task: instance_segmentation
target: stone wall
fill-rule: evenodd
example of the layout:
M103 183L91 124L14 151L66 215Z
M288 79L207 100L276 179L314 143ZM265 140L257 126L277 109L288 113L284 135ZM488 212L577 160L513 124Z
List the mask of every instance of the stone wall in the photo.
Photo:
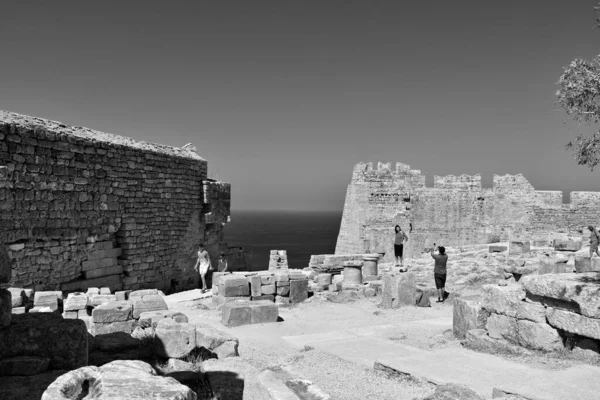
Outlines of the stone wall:
M233 254L238 261L242 259L237 248L228 248L223 241L223 227L229 219L230 184L207 179L207 162L188 147L182 149L144 142L136 142L128 138L0 110L0 244L7 245L13 265L11 285L38 289L85 290L89 287L109 286L112 290L150 288L158 288L166 291L197 287L197 277L193 269L199 243L205 242L215 265L220 251Z
M481 188L481 175L434 176L434 188L425 187L425 175L405 164L397 163L394 170L390 164L378 163L376 168L370 163L359 163L354 168L351 182L348 187L335 254L386 252L385 261L393 261L394 225L400 225L410 237L404 253L409 257L434 244L450 246L491 243L517 238L527 240L551 240L559 233L579 236L586 235L585 227L589 225L600 225L600 192L572 192L570 204L562 204L562 191L538 191L521 175L493 175L493 188Z

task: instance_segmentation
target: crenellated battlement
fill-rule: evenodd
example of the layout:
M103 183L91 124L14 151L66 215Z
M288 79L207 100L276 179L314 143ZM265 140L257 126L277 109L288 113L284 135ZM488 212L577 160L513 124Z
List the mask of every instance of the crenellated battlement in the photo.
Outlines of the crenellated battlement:
M439 189L481 190L481 175L469 175L463 174L459 176L452 175L442 176L434 176L434 188Z
M530 183L522 174L512 175L508 174L504 175L498 175L494 174L493 179L493 186L494 190L514 190L535 191L534 187Z

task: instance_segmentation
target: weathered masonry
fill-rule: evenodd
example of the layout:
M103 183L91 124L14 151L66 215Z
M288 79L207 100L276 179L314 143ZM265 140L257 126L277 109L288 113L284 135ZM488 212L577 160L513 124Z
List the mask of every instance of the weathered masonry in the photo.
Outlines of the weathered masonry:
M492 188L481 188L481 175L467 176L434 176L434 188L426 187L425 176L418 170L411 170L407 164L397 163L395 171L390 164L379 163L376 169L372 163L360 163L355 166L351 182L348 186L342 220L336 247L336 254L386 252L385 260L393 260L394 225L399 224L410 236L405 252L409 256L432 244L445 245L484 244L518 238L532 240L552 240L558 233L582 236L581 230L590 225L600 226L600 192L570 192L570 204L563 204L561 191L538 191L521 175L494 175Z
M198 278L193 269L199 243L205 243L215 263L219 252L226 252L231 264L245 263L245 253L239 248L230 248L223 242L223 228L230 217L230 184L207 179L207 162L196 154L193 147L177 148L132 140L128 138L0 110L0 245L8 248L12 264L11 286L34 288L38 290L84 290L88 287L109 286L112 290L154 288L166 290L181 290L196 286Z

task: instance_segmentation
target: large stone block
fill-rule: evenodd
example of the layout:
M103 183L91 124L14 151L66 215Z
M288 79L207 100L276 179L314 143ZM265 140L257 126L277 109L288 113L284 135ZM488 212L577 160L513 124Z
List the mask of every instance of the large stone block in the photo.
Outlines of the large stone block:
M385 308L396 308L407 305L415 305L416 289L415 277L413 272L407 272L403 273L388 273L383 275L382 284L382 306Z
M517 319L509 316L493 313L492 312L486 323L486 329L490 337L496 339L503 339L507 340L512 343L518 344L517 325Z
M11 325L0 330L0 359L22 356L36 356L50 359L50 369L73 369L88 365L88 333L84 322L80 320L64 319L59 315L54 313L42 313L30 314L13 315Z
M12 263L9 257L8 252L4 244L5 243L0 243L0 283L7 283L11 281L12 275Z
M196 328L193 324L187 323L180 323L170 319L162 319L157 325L155 330L154 349L159 356L166 358L179 358L187 356L196 346Z
M290 280L290 302L295 304L296 303L300 303L308 298L308 279L302 280Z
M95 336L103 335L107 335L117 333L121 333L132 334L135 324L135 320L129 320L127 321L123 321L108 323L91 323L90 329L90 333Z
M600 288L596 273L584 273L580 274L559 274L535 275L523 277L520 281L523 285L528 295L539 296L540 300L549 299L549 301L553 301L557 300L567 307L575 310L582 315L592 318L600 318Z
M125 301L116 301L108 303L102 304L96 307L92 311L92 321L95 323L104 323L102 324L125 321L132 319L132 312L133 308L131 302Z
M146 323L150 325L155 328L158 323L163 319L171 319L177 322L182 323L188 323L188 317L184 314L178 311L168 310L162 310L160 311L156 311L144 312L140 314L139 319L139 324Z
M129 299L129 294L133 291L129 290L126 290L122 291L117 291L115 292L116 300L119 301L125 301Z
M582 336L600 340L600 319L586 317L572 312L549 307L546 311L547 321L552 326L559 329Z
M556 251L579 251L582 247L582 241L568 240L564 240L556 239L554 240L553 241L553 246Z
M540 304L525 302L520 302L517 307L516 315L517 319L522 319L529 320L534 322L543 323L546 321L546 307Z
M227 326L237 326L251 324L251 314L250 305L248 301L241 300L239 301L231 302L227 302L223 304L222 309L222 318L221 322Z
M508 248L507 246L495 245L490 245L488 250L490 254L491 253L495 253L504 252L508 250Z
M212 273L212 283L213 287L218 287L218 286L220 283L220 279L222 276L231 275L231 272L227 271L228 272L220 272L216 271Z
M220 296L231 297L250 296L250 284L248 280L245 276L241 275L232 274L223 276L219 280L219 287L218 291Z
M253 297L257 297L262 295L261 288L262 284L262 280L260 276L256 275L249 278L251 291L251 296Z
M68 294L67 298L64 303L64 311L76 311L86 309L87 306L90 305L89 297L83 293L75 292L77 293L72 293Z
M261 288L261 293L267 295L274 295L276 292L276 288L275 284L271 284L273 285L262 285Z
M168 310L168 307L163 297L157 294L147 294L149 295L135 296L130 296L130 300L133 306L133 318L137 319L144 312L155 311Z
M8 290L11 294L11 300L12 306L13 308L22 306L27 302L27 298L24 289L20 288L8 288Z
M58 310L59 302L58 295L57 297L57 292L53 291L42 291L40 292L35 292L34 299L34 306L39 307L49 307L53 311Z
M588 255L582 255L578 253L575 258L575 269L577 273L594 272L600 272L600 257L594 257L590 259Z
M518 255L531 252L530 251L530 242L528 241L510 241L509 244L509 254L514 255Z
M250 303L251 315L251 323L254 324L264 323L277 322L278 318L278 306L271 301L263 300L258 300Z
M288 286L277 286L276 291L278 296L289 296L290 290L289 282L288 281Z
M489 311L513 317L517 317L517 312L519 305L525 298L525 291L521 285L517 284L502 286L491 284L482 286L482 307Z
M453 311L453 334L456 338L465 339L467 331L474 329L484 329L490 313L481 307L481 298L478 296L468 296L466 297L459 297L454 300Z
M521 320L503 315L492 313L488 319L486 326L489 336L495 339L504 339L512 343L529 349L547 351L555 351L559 350L563 347L561 338L557 331L545 323L538 323L526 320Z
M221 358L240 355L238 354L239 339L225 332L219 330L207 324L201 324L196 324L196 347L203 347L215 353ZM229 342L229 346L224 345Z
M12 316L12 305L11 292L5 289L0 289L0 329L10 325Z

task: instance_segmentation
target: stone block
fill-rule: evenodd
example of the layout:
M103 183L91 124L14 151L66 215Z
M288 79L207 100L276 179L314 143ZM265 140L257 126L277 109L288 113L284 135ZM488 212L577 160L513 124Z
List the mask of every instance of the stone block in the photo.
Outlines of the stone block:
M117 291L115 292L116 300L119 301L125 301L129 299L129 294L133 291L129 290L126 290L122 291Z
M91 296L95 295L99 295L100 293L100 288L96 287L88 287L86 293L87 295Z
M22 306L27 302L27 298L25 294L25 291L21 288L8 288L8 290L11 294L11 303L13 308Z
M168 307L164 299L161 295L157 294L151 294L131 296L134 292L130 295L130 300L133 306L133 318L138 319L141 313L145 312L154 311L168 310Z
M2 243L0 243L0 283L7 283L11 281L12 275L12 263L9 257L8 252L6 246Z
M469 296L465 297L459 297L454 299L453 310L453 336L460 339L466 338L467 331L474 329L481 329L485 328L490 312L481 307L481 298L478 296Z
M35 292L34 299L34 306L39 307L49 307L53 311L58 310L58 305L59 303L57 293L53 291L43 291L39 292Z
M110 288L108 287L101 287L100 290L100 294L112 294Z
M290 283L290 290L289 294L290 302L296 304L305 301L308 297L308 280L291 280Z
M12 314L12 305L11 292L5 289L0 289L0 329L9 326L11 322Z
M592 318L596 318L600 319L600 296L597 295L600 291L600 283L597 278L597 273L583 273L581 274L559 274L533 275L524 277L520 280L527 293L528 297L533 296L538 298L542 303L559 301L562 306L571 307L582 315Z
M170 319L162 319L157 325L155 330L154 347L156 354L165 358L179 358L187 356L196 346L196 326L189 323L180 323Z
M278 296L289 296L290 291L290 287L289 285L287 286L278 286L276 287L276 291Z
M407 305L415 305L416 289L415 277L413 272L407 272L403 273L389 273L383 275L382 290L382 304L383 308L396 308Z
M248 300L248 296L232 297L225 297L218 295L220 296L213 296L212 298L212 302L213 304L218 306L223 304L227 302L232 302L240 300Z
M77 313L78 318L90 317L91 319L91 315L89 314L87 309L81 309L83 310L78 310Z
M290 280L307 280L308 278L309 277L300 271L294 271L290 270L289 272L289 276Z
M68 319L78 319L78 311L64 311L62 314L63 318Z
M74 369L88 365L88 334L85 324L80 320L64 319L57 313L27 314L13 315L11 325L0 330L0 359L11 358L21 356L34 356L50 359L50 369Z
M19 356L15 357L0 360L0 376L30 376L39 374L45 372L48 368L50 364L50 359L45 357L27 356Z
M288 281L277 281L275 282L276 288L285 287L289 287L290 283L289 279Z
M519 305L525 298L525 291L521 285L517 284L502 286L490 284L482 286L482 299L481 306L488 311L516 318Z
M376 295L376 290L372 288L366 288L364 291L365 298L366 297L375 297Z
M290 304L291 304L289 297L283 296L275 296L275 304L279 305Z
M90 303L89 298L86 294L77 292L68 294L67 298L64 303L63 307L64 311L75 311L85 309Z
M26 307L16 307L12 308L12 314L22 314L26 313ZM0 324L1 326L1 322Z
M274 295L276 292L276 288L275 284L271 284L273 285L262 285L261 288L261 293L263 294Z
M529 320L535 322L542 323L546 322L546 309L543 305L534 303L526 302L520 302L517 307L516 315L517 319L524 319Z
M109 258L117 258L121 256L122 254L122 249L120 248L111 248L109 249L96 250L94 251L88 252L87 256L87 260L97 260Z
M563 240L555 239L553 242L553 246L556 251L570 251L572 252L581 250L582 246L582 241L567 240Z
M132 310L133 308L131 302L125 301L114 301L97 306L92 311L92 321L95 323L109 323L125 321L132 319Z
M271 285L275 284L275 279L274 275L259 275L261 279L261 284L264 285Z
M337 283L335 284L330 284L328 288L329 291L333 292L337 292L341 291L341 284Z
M218 291L220 296L229 297L250 296L250 284L245 276L233 274L222 276L219 280L219 287Z
M112 334L121 332L131 334L135 326L135 320L128 320L126 321L122 321L104 324L91 322L91 326L90 333L95 336Z
M262 295L261 287L262 285L262 281L260 276L257 275L255 276L250 277L250 286L251 296L254 297L258 297Z
M332 282L332 275L328 273L322 273L318 275L317 279L317 283L320 285L325 286L329 286Z
M196 347L203 347L208 350L213 351L227 342L234 344L236 356L239 343L239 340L231 334L221 331L208 324L199 323L195 325L196 329Z
M262 300L267 300L273 302L275 301L275 296L273 295L260 295L262 296L251 297L252 302L253 301Z
M116 295L112 294L100 294L96 295L92 295L90 299L90 305L95 307L100 305L112 302L116 302Z
M268 301L255 301L250 303L251 317L251 323L254 324L274 322L277 322L278 316L278 309L277 305L272 302ZM277 296L276 299L277 302Z
M530 242L528 241L510 241L509 244L509 254L512 255L518 255L528 253L530 252Z
M490 245L489 248L489 253L497 253L504 252L508 250L507 246L494 245Z
M538 323L526 320L521 320L503 315L492 313L488 319L486 326L489 336L495 339L504 339L512 343L529 349L545 351L555 351L563 349L562 340L558 332L546 323Z
M517 319L509 316L493 313L491 313L486 323L486 329L490 337L496 339L504 339L514 344L518 344L517 327Z
M575 269L577 273L596 272L600 272L600 257L594 257L590 259L589 255L583 256L577 254L575 258Z
M363 282L379 281L379 276L377 275L363 275Z
M343 289L341 290L354 291L360 291L363 287L363 285L361 284L346 283L342 283L341 288ZM325 290L325 287L321 287L324 288L321 290Z
M178 311L168 310L163 310L159 311L154 311L144 312L140 314L139 319L139 324L146 323L155 328L158 323L159 322L164 319L171 319L177 322L181 323L185 323L189 322L188 317L184 314Z
M553 327L575 334L589 338L600 340L600 319L586 317L572 312L549 307L546 311L547 322Z
M287 282L290 280L290 276L289 273L282 271L275 271L274 273L274 277L275 281L277 284L281 282Z
M231 275L231 273L229 272L220 272L216 271L212 273L212 283L213 287L218 287L219 283L220 283L220 279L222 276Z
M251 324L251 312L249 302L245 301L237 301L233 302L228 302L222 305L222 318L221 322L227 326L237 326Z

